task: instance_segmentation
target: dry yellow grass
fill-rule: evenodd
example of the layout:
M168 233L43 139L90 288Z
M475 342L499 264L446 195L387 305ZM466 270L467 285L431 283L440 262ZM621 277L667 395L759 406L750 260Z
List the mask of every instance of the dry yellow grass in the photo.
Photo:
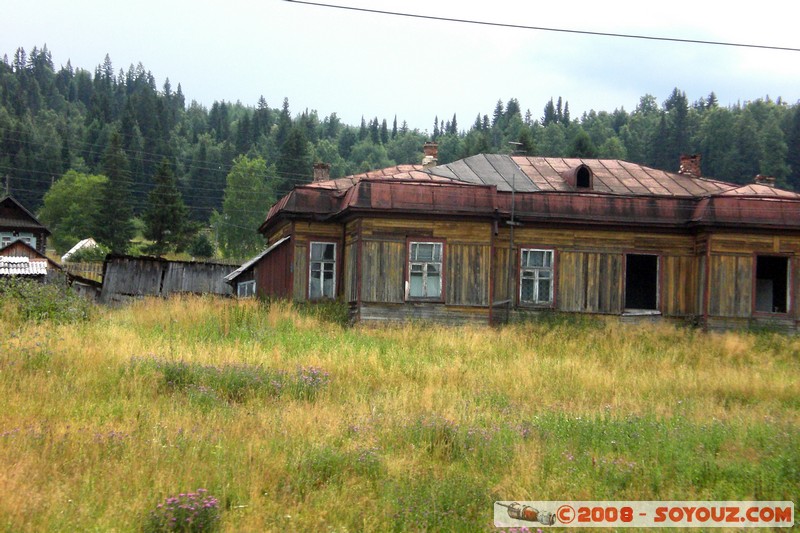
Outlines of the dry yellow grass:
M414 324L376 328L343 328L299 312L289 305L189 297L166 301L146 300L121 309L103 310L93 322L68 325L28 324L11 315L0 318L6 335L0 357L0 531L138 530L147 512L167 496L205 486L223 501L222 528L227 531L305 530L332 527L340 530L489 529L492 499L652 499L731 498L788 499L800 491L796 473L800 467L800 338L764 333L707 334L668 326L625 326L614 322L560 321L520 324L498 329L479 327L447 328ZM234 401L202 392L208 383L183 387L165 382L164 363L173 361L196 373L204 369L259 368L294 375L298 368L321 367L331 378L313 398L257 395ZM465 520L425 511L427 503L464 508Z

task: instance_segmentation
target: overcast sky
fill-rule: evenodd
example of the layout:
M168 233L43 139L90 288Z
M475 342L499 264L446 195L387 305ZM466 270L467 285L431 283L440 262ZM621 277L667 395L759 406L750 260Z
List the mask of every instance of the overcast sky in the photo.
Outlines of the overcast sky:
M431 131L434 116L449 119L456 112L461 129L469 127L478 113L491 115L496 102L514 97L538 119L551 96L568 100L573 118L588 110L634 109L643 94L653 94L661 104L675 86L687 93L690 103L715 91L722 105L768 97L794 103L800 99L800 52L778 51L627 39L480 26L341 10L276 0L215 2L200 0L139 0L127 3L89 0L39 0L35 3L4 0L0 25L0 53L10 57L19 45L28 50L47 43L57 69L70 58L73 66L93 70L109 54L116 72L141 62L154 75L160 88L167 76L174 88L180 83L188 101L195 100L209 107L217 99L254 105L262 94L274 108L288 96L293 114L316 108L321 118L335 111L345 123L357 125L362 117L406 121L411 127ZM326 3L426 15L531 26L800 48L800 35L796 30L800 6L787 1L743 5L677 0L662 2L510 1L330 0Z

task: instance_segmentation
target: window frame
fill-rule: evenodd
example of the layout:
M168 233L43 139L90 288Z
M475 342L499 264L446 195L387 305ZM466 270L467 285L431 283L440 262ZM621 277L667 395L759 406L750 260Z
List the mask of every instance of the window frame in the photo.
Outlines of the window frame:
M517 257L517 292L516 296L518 305L522 307L545 308L554 308L556 300L556 251L554 248L532 247L520 247ZM533 280L534 284L534 294L538 294L538 282L542 279L550 279L549 301L537 301L523 300L522 294L524 274L527 270L535 272ZM523 257L526 252L543 252L550 255L550 267L527 267L523 266ZM549 278L539 278L538 273L543 270L547 270L551 273Z
M338 282L337 278L338 274L338 241L332 240L317 239L309 242L307 256L308 265L307 270L307 288L306 293L308 301L318 301L328 299L335 300L337 296ZM332 276L333 285L332 290L332 295L329 296L324 294L324 275L321 277L320 284L321 295L317 296L312 296L312 286L311 282L313 266L315 262L323 264L329 263L333 265ZM312 260L312 250L315 245L333 245L333 260ZM324 273L324 268L319 272Z
M406 246L405 276L405 300L411 302L430 302L443 303L445 300L446 288L446 276L445 272L446 262L446 241L443 239L437 239L425 237L408 238ZM440 256L439 261L414 261L414 263L431 264L439 263L440 285L440 292L439 296L411 296L412 247L412 245L431 244L440 246ZM427 279L427 269L423 267L423 277Z
M256 279L241 282L237 284L237 298L254 298L256 295ZM252 290L248 290L242 291L243 287L252 287ZM246 294L242 294L243 291Z

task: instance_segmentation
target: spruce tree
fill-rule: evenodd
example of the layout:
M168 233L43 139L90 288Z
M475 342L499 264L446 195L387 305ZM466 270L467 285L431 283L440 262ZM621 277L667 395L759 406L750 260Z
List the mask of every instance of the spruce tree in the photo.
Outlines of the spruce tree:
M127 158L122 148L120 133L115 130L111 135L109 144L104 154L103 161L103 171L108 180L104 187L102 203L95 226L98 241L108 247L112 253L124 253L128 250L129 241L134 235L132 200L130 179Z
M154 176L155 186L148 195L148 205L143 215L145 226L144 237L155 242L146 249L150 253L160 256L166 253L185 240L184 238L187 228L188 212L177 186L177 182L167 159L163 158Z

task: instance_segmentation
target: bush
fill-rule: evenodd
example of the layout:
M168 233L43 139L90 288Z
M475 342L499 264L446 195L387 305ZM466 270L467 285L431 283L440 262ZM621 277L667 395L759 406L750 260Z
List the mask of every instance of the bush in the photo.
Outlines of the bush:
M182 493L177 496L168 498L149 514L144 529L145 533L180 532L202 533L217 531L219 527L220 515L219 500L208 494L207 490L202 488L192 493Z
M91 317L93 310L93 304L75 293L63 282L42 283L32 280L20 278L0 279L0 308L9 308L16 311L16 316L26 321L50 321L60 323L68 323L87 320Z

